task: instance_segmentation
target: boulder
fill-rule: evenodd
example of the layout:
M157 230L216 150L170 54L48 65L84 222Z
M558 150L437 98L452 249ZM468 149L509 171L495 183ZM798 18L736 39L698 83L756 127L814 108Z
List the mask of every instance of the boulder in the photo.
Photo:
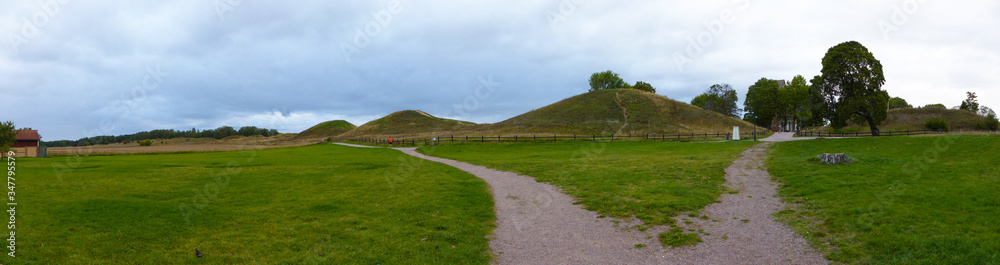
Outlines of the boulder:
M825 153L817 156L821 164L835 165L838 164L846 164L851 162L851 159L843 153L839 153L831 154Z

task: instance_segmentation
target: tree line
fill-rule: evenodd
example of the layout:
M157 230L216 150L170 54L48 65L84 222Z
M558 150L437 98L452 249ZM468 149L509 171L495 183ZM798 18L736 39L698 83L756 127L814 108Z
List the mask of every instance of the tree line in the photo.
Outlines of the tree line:
M193 128L190 130L182 131L170 129L161 129L141 132L137 133L114 136L100 136L88 137L77 140L62 140L58 141L44 142L44 146L51 147L80 146L120 143L125 143L140 142L144 140L182 138L207 138L222 139L231 136L254 136L258 135L266 137L274 136L281 134L275 129L260 128L253 126L245 126L238 129L228 126L223 126L215 129L199 130Z

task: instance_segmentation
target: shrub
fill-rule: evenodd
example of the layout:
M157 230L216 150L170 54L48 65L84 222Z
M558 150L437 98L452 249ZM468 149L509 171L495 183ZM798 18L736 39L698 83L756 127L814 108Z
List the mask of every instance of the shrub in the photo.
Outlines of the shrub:
M146 140L141 142L140 145L141 146L150 146L152 145L152 141L148 139Z
M975 125L975 129L977 130L981 130L996 131L1000 128L1000 121L999 121L995 118L986 118L988 119L982 121L978 121Z
M930 130L939 131L947 131L949 130L948 121L943 118L932 118L934 119L930 119L925 122L925 127Z

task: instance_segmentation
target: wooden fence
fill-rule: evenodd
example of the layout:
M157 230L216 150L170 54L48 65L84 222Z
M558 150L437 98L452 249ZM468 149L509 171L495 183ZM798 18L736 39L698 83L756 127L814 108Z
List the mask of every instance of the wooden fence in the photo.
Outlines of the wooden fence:
M416 145L419 143L427 144L436 143L464 143L475 142L484 143L491 142L495 143L514 142L532 142L583 141L606 142L636 140L655 141L671 141L697 139L731 139L731 133L689 133L683 134L672 134L636 135L534 135L527 136L523 135L504 136L500 135L492 136L481 135L477 136L455 136L453 135L430 138L393 138L393 145ZM354 138L347 141L370 144L389 144L389 138ZM740 133L741 140L752 140L757 137L766 133L766 131L750 132Z
M944 131L922 130L914 130L912 131L908 130L906 131L890 131L880 132L880 136L884 137L899 136L926 135L937 135L961 133L976 133L995 134L998 132L992 131ZM801 131L797 131L795 136L806 137L872 137L871 132L836 133L824 132Z

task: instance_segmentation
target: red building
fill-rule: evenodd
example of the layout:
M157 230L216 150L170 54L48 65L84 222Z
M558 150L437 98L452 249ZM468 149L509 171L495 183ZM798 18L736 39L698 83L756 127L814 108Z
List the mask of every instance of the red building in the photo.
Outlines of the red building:
M39 149L40 137L37 130L18 130L16 136L15 141L11 147L10 150L16 153L15 157L39 157ZM2 156L6 156L5 152Z

